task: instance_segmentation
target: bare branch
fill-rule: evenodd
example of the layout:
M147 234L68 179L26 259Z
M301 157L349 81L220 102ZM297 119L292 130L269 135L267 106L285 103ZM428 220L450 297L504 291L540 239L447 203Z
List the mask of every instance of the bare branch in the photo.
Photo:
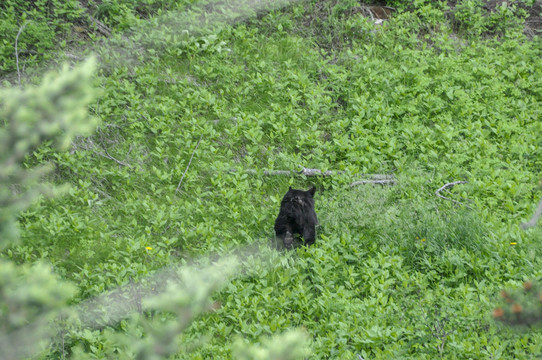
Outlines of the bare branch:
M125 166L130 168L133 167L129 164L125 162L121 161L110 155L106 146L104 142L103 132L102 131L98 131L100 139L99 140L101 146L105 153L105 156L103 153L95 152L100 155L116 162L120 165ZM130 146L130 150L131 152L131 148Z
M534 215L532 217L528 222L521 224L521 228L525 230L532 227L536 226L537 222L539 218L542 214L542 199L541 199L538 205Z
M16 63L18 78L18 83L20 87L21 85L21 76L19 64L19 60L18 43L18 39L20 35L26 26L27 24L27 22L25 22L20 28L16 36L15 43L15 51Z
M91 13L90 9L80 2L79 1L79 6L83 9L86 14L91 21L97 31L103 35L107 37L108 37L112 34L112 30L103 23L94 17L92 15L92 11Z
M107 37L108 37L112 34L112 30L103 23L97 19L90 15L90 12L88 12L88 15L93 25L95 25L97 31L103 35Z
M348 186L353 187L360 185L368 184L381 185L394 185L398 182L393 178L391 177L388 179L382 179L364 180L356 181L352 183Z
M344 171L333 171L329 170L324 172L319 169L303 168L299 171L291 170L264 170L264 175L269 176L283 176L300 175L309 176L307 177L314 176L328 176L340 174L344 174ZM253 169L249 169L245 170L246 173L255 174L259 172ZM237 172L236 168L229 171L232 172Z
M323 171L319 169L303 168L299 171L287 170L264 170L263 174L267 176L288 176L303 175L308 177L317 176L329 176L346 174L346 171L337 171L331 170ZM363 174L359 176L363 179L353 182L348 186L353 187L366 184L389 185L393 185L398 183L393 175L383 174ZM252 169L248 169L243 172L251 174L257 174L259 170ZM239 171L236 169L231 169L230 172L234 172Z
M442 197L443 196L439 195L440 192L448 188L448 187L452 187L459 184L464 184L468 182L464 181L454 181L456 182L448 183L446 184L437 190L435 194L440 197Z
M366 13L364 14L369 14L369 17L370 15L372 21L374 22L375 18L373 12L369 7L363 6L360 8Z
M125 166L131 168L131 165L122 161L119 160L110 155L105 147L103 147L105 154L98 152L96 152L97 154L114 161L120 165Z
M101 142L102 147L105 153L99 152L93 149L95 153L101 156L109 159L114 161L120 165L125 166L131 168L131 165L119 160L114 157L110 155L105 145Z
M177 187L176 191L177 193L189 168L195 153L202 139L203 135L201 135L195 147L188 164L183 174Z
M465 204L453 199L444 196L439 193L441 192L448 189L449 188L459 184L464 184L468 182L466 181L456 181L454 182L445 184L435 192L435 195L445 200L451 201L456 204L461 205L463 205L470 209L471 209L471 207Z

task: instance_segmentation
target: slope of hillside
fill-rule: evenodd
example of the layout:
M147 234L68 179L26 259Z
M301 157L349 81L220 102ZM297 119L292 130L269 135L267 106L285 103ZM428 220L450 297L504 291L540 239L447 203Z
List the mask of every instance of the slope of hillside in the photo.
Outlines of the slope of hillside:
M178 339L180 350L173 358L232 358L232 349L293 329L303 329L312 358L348 359L525 358L542 355L542 334L539 328L519 329L496 322L491 311L502 306L510 316L523 316L498 296L502 289L520 289L525 281L541 279L540 228L523 231L519 225L530 218L542 193L538 185L542 168L542 42L523 34L524 17L512 7L482 17L479 1L459 9L417 0L408 8L397 7L389 18L375 22L375 12L355 1L312 1L294 2L270 11L239 6L235 1L197 3L148 1L149 7L136 11L131 1L117 1L90 16L118 13L116 18L100 18L114 30L111 37L88 43L78 57L94 51L100 63L94 82L101 92L90 111L101 122L93 136L76 138L65 153L44 145L26 160L28 167L50 161L55 169L50 182L71 184L69 193L53 199L41 198L19 218L22 242L1 254L19 263L50 262L57 274L77 285L76 304L122 285L140 284L144 292L158 292L162 285L145 279L163 267L240 253L240 272L213 296L213 310L196 317ZM289 187L306 188L316 185L316 209L320 222L315 246L282 253L272 248L273 226L281 198ZM84 325L63 330L43 358L57 358L62 354L84 354L99 358L133 354L128 342L111 340L111 334L151 335L153 330L127 320L112 324L104 319L104 323L86 331ZM268 175L264 170L299 170L303 167L334 171L332 176L320 177ZM393 174L397 184L348 186L368 174ZM132 294L123 301L135 308L140 298ZM525 304L525 311L540 312L539 304ZM171 313L161 313L152 320L175 319ZM438 193L439 187L462 180Z

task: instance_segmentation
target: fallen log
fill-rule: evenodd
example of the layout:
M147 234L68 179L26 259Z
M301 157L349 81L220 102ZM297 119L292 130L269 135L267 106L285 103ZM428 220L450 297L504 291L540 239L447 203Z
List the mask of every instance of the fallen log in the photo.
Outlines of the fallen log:
M327 176L342 175L348 173L345 171L341 171L329 170L323 171L319 169L303 168L299 171L291 170L264 170L263 173L266 176L298 176L300 175L309 177L320 176ZM397 183L397 181L393 175L383 174L363 174L355 176L361 178L348 185L351 187L367 184L389 185L393 185ZM248 169L243 171L246 173L255 174L262 172L254 169ZM239 170L233 169L229 172L236 172Z

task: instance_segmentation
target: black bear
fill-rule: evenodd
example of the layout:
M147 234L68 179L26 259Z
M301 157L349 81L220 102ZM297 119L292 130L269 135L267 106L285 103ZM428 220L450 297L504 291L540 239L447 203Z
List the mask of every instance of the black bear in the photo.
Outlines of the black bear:
M316 232L315 227L318 223L317 217L314 208L314 195L316 190L314 186L308 191L292 189L291 186L288 191L282 199L279 213L274 226L277 239L282 239L285 249L292 249L294 245L294 237L297 235L303 237L305 244L309 246L315 242Z

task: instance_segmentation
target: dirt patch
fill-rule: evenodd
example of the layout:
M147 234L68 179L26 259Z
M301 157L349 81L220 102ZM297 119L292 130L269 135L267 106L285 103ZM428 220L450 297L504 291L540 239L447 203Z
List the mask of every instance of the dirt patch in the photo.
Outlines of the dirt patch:
M525 33L530 36L538 35L542 35L542 0L537 0L532 8L528 10L529 12L529 16L525 22Z

